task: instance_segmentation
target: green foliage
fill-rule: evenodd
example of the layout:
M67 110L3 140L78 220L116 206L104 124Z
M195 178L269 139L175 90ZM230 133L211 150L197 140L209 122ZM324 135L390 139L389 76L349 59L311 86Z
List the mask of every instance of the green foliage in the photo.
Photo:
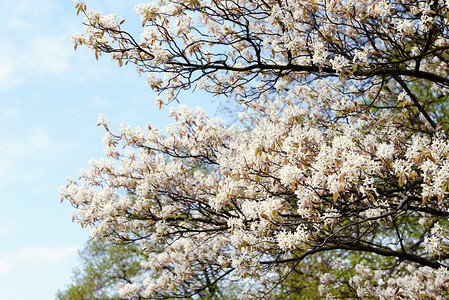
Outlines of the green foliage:
M348 283L349 278L352 276L350 269L342 267L342 261L348 264L355 264L361 259L361 255L355 253L351 254L345 253L341 251L333 251L329 252L316 253L302 260L301 263L295 262L289 266L289 270L279 275L285 279L278 286L273 294L272 299L295 300L304 300L321 299L323 298L319 291L320 281L320 274L328 273L334 278L338 278L338 286L335 286L333 295L338 299L348 299L357 298L354 292Z
M63 291L58 291L55 299L62 300L99 299L110 300L121 299L118 294L117 289L118 284L123 283L128 283L139 275L140 267L140 262L145 256L137 250L136 245L132 244L127 245L119 244L111 244L102 240L95 239L88 241L85 248L79 252L82 267L73 271L72 283Z
M64 291L57 291L56 300L115 300L122 299L118 293L118 285L121 283L130 283L141 275L140 262L145 259L145 255L141 253L135 244L112 244L104 240L94 239L88 241L84 249L79 252L80 259L82 267L73 270L72 282ZM241 287L238 282L231 282L226 286L216 284L209 284L207 289L200 292L193 297L185 299L219 300L223 299L232 300L236 299L235 294L239 294ZM205 272L203 280L210 281L209 274Z

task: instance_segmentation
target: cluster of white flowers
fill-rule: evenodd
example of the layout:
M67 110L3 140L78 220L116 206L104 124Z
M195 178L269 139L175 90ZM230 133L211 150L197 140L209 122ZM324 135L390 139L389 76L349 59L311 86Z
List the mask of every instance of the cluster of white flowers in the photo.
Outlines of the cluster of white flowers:
M312 48L313 46L313 55L312 59L313 63L317 64L318 65L323 64L326 60L327 62L328 54L328 53L326 49L326 45L322 42L316 41L318 42L313 43ZM342 68L341 63L342 62L338 62L338 65L340 69ZM336 58L337 60L339 59L337 58Z
M298 226L295 232L292 233L283 231L279 232L276 238L278 242L280 248L285 251L288 250L292 250L304 247L304 245L306 242L308 238L309 234L303 227Z
M308 1L288 1L281 5L275 1L264 6L250 0L237 5L231 1L211 2L202 0L190 1L167 1L159 0L135 6L135 10L140 17L144 26L140 43L120 36L120 18L114 15L103 16L98 12L86 9L84 3L80 2L76 5L85 9L87 26L85 35L76 35L73 39L75 45L85 44L98 54L117 41L120 48L128 51L111 52L112 58L119 61L137 59L137 67L139 71L157 71L159 79L150 84L155 90L165 89L169 100L177 94L170 92L187 84L192 78L188 76L182 78L175 75L180 71L179 67L185 64L200 67L206 65L223 64L223 57L227 57L225 65L241 70L259 63L283 66L292 64L331 67L338 72L355 71L360 67L359 62L371 67L377 62L383 63L384 59L373 54L375 45L366 42L364 30L371 30L373 35L380 34L390 35L400 43L415 32L426 33L437 20L433 15L429 3L422 1L415 1L406 9L412 13L408 15L394 15L404 9L397 6L406 5L399 1L373 1L369 0L357 1L336 1L330 0ZM242 78L225 73L224 79L219 72L207 73L199 78L199 86L210 91L221 93L232 87L235 94L242 95ZM247 12L257 12L255 16L236 13L235 20L224 12L229 10L232 14L239 11L243 6ZM381 26L377 29L360 26L366 20L369 24L374 17ZM222 51L221 44L230 45L222 56L214 56L215 50ZM249 36L257 38L261 45L253 44L245 39ZM350 42L343 52L338 51L343 48L337 45ZM168 81L166 71L173 76ZM108 41L105 31L111 36ZM377 41L379 37L373 37L372 41ZM207 10L211 4L214 8ZM248 29L248 35L243 34ZM443 39L445 45L448 39Z
M445 289L449 287L448 275L449 275L447 268L441 267L436 270L428 267L416 267L412 265L408 265L405 269L398 267L403 274L396 274L390 270L379 270L373 271L362 265L356 265L355 268L357 275L350 277L350 286L357 292L357 296L363 299L423 299L446 299ZM328 273L324 273L320 278L321 283L320 288L320 294L332 298L332 290L329 288L339 283L335 281L335 275Z
M148 263L149 268L160 269L162 260L171 265L177 270L186 270L185 262L177 258L192 252L198 253L198 245L208 245L196 259L206 260L218 254L241 274L258 274L258 256L273 247L286 253L300 249L305 250L313 245L318 232L327 232L330 226L336 231L342 219L340 203L352 202L344 195L352 190L368 196L360 203L364 208L355 220L369 224L389 222L386 216L398 206L397 201L379 197L377 182L385 177L412 181L420 173L424 181L422 185L422 197L446 197L443 188L438 189L439 182L448 182L449 177L445 171L448 159L449 145L442 139L427 140L418 136L410 141L404 140L401 134L388 126L383 130L377 129L376 133L362 134L356 122L352 126L342 123L325 133L313 128L313 120L302 122L309 112L284 98L285 114L279 108L280 102L260 103L242 117L256 126L251 130L225 127L221 120L211 120L198 108L192 109L182 106L170 113L177 122L167 128L167 136L149 126L146 132L122 124L119 136L108 132L104 140L121 161L120 166L114 166L113 161L97 160L90 162L92 170L80 172L81 183L70 180L68 186L60 189L60 193L78 207L76 217L79 222L93 226L93 235L106 236L116 233L129 238L150 235L149 240L160 241L161 236L174 234L182 228L184 238L167 248L157 258L158 263ZM437 225L425 240L426 249L432 253L442 253L446 231ZM150 288L142 286L143 291L159 291L169 282L173 286L192 275L188 272L176 271L179 277L167 277L169 281L152 282ZM128 147L140 147L140 152L116 149L119 142ZM197 230L215 232L213 237L194 234ZM261 119L257 111L262 108L271 115ZM115 194L124 189L131 195L117 198ZM123 288L124 295L133 290L131 285ZM103 115L98 121L108 127ZM154 232L144 229L154 223ZM329 198L335 205L319 201ZM213 218L202 224L204 217ZM166 260L168 252L173 259ZM323 210L320 217L316 209ZM398 147L402 143L409 145Z
M399 19L397 22L396 29L399 33L405 35L409 35L415 30L415 26L411 21L407 20Z
M441 226L438 222L432 228L429 236L425 237L424 244L427 252L433 255L444 255L449 253L449 228Z
M330 60L331 63L333 68L338 72L341 72L346 66L348 61L347 60L347 59L340 55L337 56Z

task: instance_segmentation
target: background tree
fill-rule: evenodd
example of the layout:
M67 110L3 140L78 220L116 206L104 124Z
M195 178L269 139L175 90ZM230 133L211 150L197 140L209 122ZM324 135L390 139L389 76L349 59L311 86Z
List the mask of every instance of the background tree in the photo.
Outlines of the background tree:
M136 7L143 23L141 42L122 29L123 22L117 16L104 16L77 2L77 11L85 13L86 34L74 36L75 45L87 45L97 56L105 51L121 64L131 62L142 72L148 72L149 85L157 91L166 91L168 101L175 99L180 90L198 87L217 95L233 96L246 107L240 117L244 126L224 126L221 121L208 119L201 110L192 110L182 106L171 113L176 122L163 133L150 124L144 131L123 125L119 134L112 133L103 117L98 122L106 127L106 154L112 159L92 161L92 170L81 173L79 180L72 180L59 192L76 207L78 223L93 226L93 235L137 244L147 256L143 269L156 276L123 287L120 292L123 296L161 298L192 296L219 282L247 277L247 285L242 297L266 297L295 272L301 273L305 263L323 258L323 272L313 274L321 295L360 298L439 298L448 296L448 219L449 143L445 129L445 107L448 91L448 3L440 1L200 1L168 1L160 0Z
M65 300L93 299L98 300L102 299L107 300L122 299L118 293L118 289L121 285L130 284L142 275L142 270L139 264L146 258L142 252L135 244L111 243L105 240L95 239L87 242L85 248L79 252L82 268L73 270L73 282L65 290L57 292L56 299ZM207 282L204 284L208 287L205 291L197 291L196 296L204 300L223 299L236 299L235 294L241 289L240 285L236 283L226 286L212 285L211 282L210 274L203 274Z
M87 242L85 247L79 254L82 267L73 271L73 281L68 288L63 291L58 291L56 299L73 300L86 299L121 299L117 291L120 284L131 283L138 278L141 273L140 263L145 257L137 246L133 244L126 245L109 243L104 240L95 239Z

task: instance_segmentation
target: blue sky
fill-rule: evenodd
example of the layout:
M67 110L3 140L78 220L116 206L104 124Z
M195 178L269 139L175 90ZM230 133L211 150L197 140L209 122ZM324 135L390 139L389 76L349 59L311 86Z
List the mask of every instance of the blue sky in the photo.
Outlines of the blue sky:
M89 237L88 231L71 222L71 208L67 201L61 204L57 189L59 185L64 185L66 176L76 177L78 168L87 168L89 159L103 157L103 147L101 140L105 131L96 125L98 113L107 114L113 128L118 128L121 122L126 122L133 126L143 126L150 121L163 129L169 122L167 109L160 112L154 102L156 95L148 89L145 76L139 77L132 66L120 68L105 55L98 62L87 49L81 47L75 53L70 38L75 31L83 32L82 16L76 17L73 0L0 0L0 199L0 300L53 299L57 290L69 283L73 268L78 265L77 252ZM139 28L138 16L134 12L134 5L146 1L122 0L86 0L87 6L109 13L117 13L127 19L126 25L137 33ZM217 105L205 96L185 94L182 102L190 106L199 105L206 107L210 115L214 114Z

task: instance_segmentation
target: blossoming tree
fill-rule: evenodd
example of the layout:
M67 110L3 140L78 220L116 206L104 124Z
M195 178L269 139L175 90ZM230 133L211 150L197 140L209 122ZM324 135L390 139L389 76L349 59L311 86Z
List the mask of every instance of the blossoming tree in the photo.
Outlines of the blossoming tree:
M449 200L449 143L445 118L449 83L449 1L393 0L389 1L359 0L254 0L226 1L204 0L159 0L136 6L144 27L140 38L130 35L119 17L88 10L84 2L77 2L77 11L85 14L86 33L73 36L75 46L86 45L98 56L106 52L120 64L133 63L139 72L148 74L149 85L156 91L166 93L166 100L156 99L161 103L177 99L180 90L195 88L234 99L245 106L241 125L224 126L221 120L208 118L200 109L189 109L183 106L171 112L174 122L164 133L150 124L144 129L132 129L124 123L118 133L111 132L103 116L98 122L106 128L105 153L109 159L92 160L90 170L81 172L77 180L68 179L68 185L59 191L74 206L76 222L91 226L92 235L137 244L148 257L141 266L150 276L119 288L124 297L164 298L193 296L211 285L246 277L242 298L268 297L275 287L318 254L329 260L328 269L312 274L322 282L317 293L331 298L335 295L364 298L399 299L422 298L443 299L449 295Z

